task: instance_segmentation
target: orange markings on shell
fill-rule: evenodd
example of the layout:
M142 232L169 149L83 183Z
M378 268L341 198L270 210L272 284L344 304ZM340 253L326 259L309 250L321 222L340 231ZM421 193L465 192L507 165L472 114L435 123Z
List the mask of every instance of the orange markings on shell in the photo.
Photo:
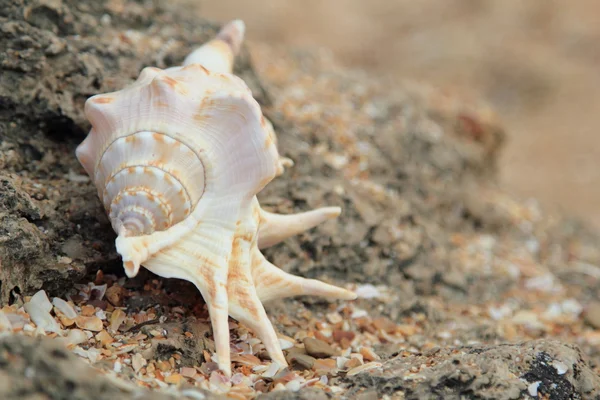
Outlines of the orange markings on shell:
M170 87L178 93L184 95L188 94L188 90L186 89L185 85L182 85L178 80L171 77L167 75L162 75L156 78L160 80L160 81L164 83L168 86Z
M163 143L165 142L165 138L164 135L157 133L153 133L152 136L154 140L158 142Z
M169 103L159 99L157 99L152 102L153 106L157 108L167 108L169 107Z
M173 181L169 175L167 174L165 174L163 178L167 184L171 186L173 185Z
M112 103L115 99L111 97L107 96L95 96L91 98L91 102L98 104L108 104Z
M259 311L251 300L252 296L248 289L253 286L251 279L244 273L247 269L243 267L244 260L246 255L243 251L242 242L252 243L254 235L251 231L244 234L236 234L233 239L231 257L229 262L228 277L228 282L236 283L229 288L229 295L237 300L251 315L255 319L259 319Z
M148 192L145 192L146 197L152 202L156 202L156 198L155 197L152 193Z
M203 66L202 64L198 63L192 63L194 64L190 64L183 67L182 70L189 71L195 70L196 71L200 71L206 74L206 75L210 75L210 71Z
M274 143L274 139L273 135L269 132L266 136L264 146L265 149L267 149L273 145Z
M177 192L177 194L181 201L185 203L187 201L185 192L183 188Z
M210 114L206 113L205 113L201 111L193 115L193 119L198 122L202 122L211 119Z
M143 173L145 174L154 175L154 173L152 169L153 168L147 167L143 167Z

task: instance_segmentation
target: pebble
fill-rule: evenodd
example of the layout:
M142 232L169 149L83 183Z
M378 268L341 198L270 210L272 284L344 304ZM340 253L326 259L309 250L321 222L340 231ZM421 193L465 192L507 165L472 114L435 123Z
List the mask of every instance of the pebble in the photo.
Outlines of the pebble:
M36 326L41 328L48 332L60 332L61 330L60 326L56 320L50 315L49 311L46 311L47 307L40 301L34 301L32 296L32 301L24 305L24 309L29 315L31 319L36 325ZM50 309L52 308L51 304L48 302L50 305Z
M89 317L95 314L95 309L93 306L87 305L85 305L81 307L81 315L84 316Z
M368 361L372 361L379 360L380 358L371 348L365 347L361 347L360 352L360 353L364 358L364 359Z
M176 373L169 376L165 377L164 381L167 383L172 384L178 384L182 382L183 380L183 379L182 375Z
M332 312L334 313L330 313L326 314L326 318L330 323L335 324L342 322L343 320L342 316L338 313L336 312Z
M353 358L349 360L344 364L344 368L348 369L352 369L362 365L362 362L357 358Z
M347 372L347 376L352 376L369 370L377 368L382 366L382 364L378 362L369 362L371 363L364 364L351 369Z
M48 313L52 310L52 305L49 300L44 290L40 290L33 295L30 300L29 303L42 310Z
M187 367L182 367L181 370L181 375L183 376L192 378L197 375L197 372L195 368Z
M120 326L125 320L126 319L126 315L124 311L120 309L115 309L112 314L110 320L110 327L112 331L116 332Z
M3 311L0 310L0 332L5 331L3 330L11 331L12 329L12 325L10 321Z
M389 319L384 317L381 317L373 319L373 326L378 330L382 330L388 333L389 333L393 332L396 328L396 324Z
M290 363L296 364L298 366L304 369L312 369L313 366L315 362L315 358L312 357L308 355L299 353L294 353L293 355L289 356L289 359Z
M282 350L286 350L290 348L294 347L294 342L293 342L289 340L279 338L279 342L281 349Z
M537 397L538 395L538 388L541 382L542 381L538 381L531 383L528 387L528 391L529 395L533 397Z
M321 340L308 337L303 340L303 342L307 353L311 356L318 358L325 358L333 356L337 353L329 344Z
M113 306L118 307L122 305L122 302L126 289L116 284L106 289L105 296L107 299Z
M341 342L344 338L351 342L355 337L356 335L354 332L350 331L334 330L332 334L333 335L333 339L337 342Z
M71 329L65 338L62 339L67 346L70 345L77 345L86 342L88 339L87 335L82 331L78 329Z
M140 353L135 353L131 358L132 362L132 366L135 372L139 372L141 368L145 366L147 363Z
M319 375L328 374L332 373L336 368L337 367L336 360L332 359L316 359L314 362L312 369Z
M584 318L586 323L595 329L600 329L600 302L592 302L587 308Z
M107 346L106 345L111 343L114 342L114 338L104 330L103 330L95 336L96 340L100 341L103 346Z
M52 303L62 314L69 319L74 319L78 316L74 308L69 303L62 299L55 297L54 296Z
M552 365L557 371L558 375L563 375L567 372L569 368L566 364L562 362L557 360L553 360Z
M96 316L92 316L88 317L84 316L80 316L75 319L75 322L78 328L98 332L102 330L103 328L102 320Z

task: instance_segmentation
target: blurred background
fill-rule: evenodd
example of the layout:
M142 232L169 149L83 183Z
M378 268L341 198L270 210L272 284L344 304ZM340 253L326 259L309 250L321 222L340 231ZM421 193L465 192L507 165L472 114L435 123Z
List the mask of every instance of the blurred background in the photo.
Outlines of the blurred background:
M331 49L340 64L402 79L421 80L470 98L479 97L491 104L506 127L508 139L501 161L501 179L504 187L521 198L536 197L547 210L557 209L585 218L600 228L600 1L596 0L357 0L247 1L239 0L197 1L187 0L204 17L224 22L235 17L246 21L248 39L276 45L305 48L324 47Z

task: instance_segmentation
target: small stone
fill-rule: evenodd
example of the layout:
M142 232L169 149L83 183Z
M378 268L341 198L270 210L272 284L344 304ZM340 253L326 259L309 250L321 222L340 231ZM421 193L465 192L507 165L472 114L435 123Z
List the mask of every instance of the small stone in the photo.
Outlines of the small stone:
M307 353L312 356L318 358L325 358L333 356L337 353L329 344L321 340L308 337L303 340L303 342Z
M52 305L49 300L44 290L40 290L33 295L29 301L29 303L33 304L36 307L45 312L49 313L52 309Z
M600 329L600 302L591 302L588 306L586 310L584 318L586 323L595 329Z
M319 375L324 375L331 374L336 368L337 367L335 359L316 359L313 365L312 369Z
M278 373L281 368L281 366L274 362L269 365L261 375L262 377L267 378L272 378ZM288 362L292 363L291 358Z
M119 307L122 305L124 294L125 296L126 289L115 283L114 285L106 289L105 296L108 301L115 307Z
M373 326L378 330L382 330L386 332L387 333L391 333L396 329L396 325L389 319L384 317L378 317L380 318L375 318L373 321Z
M12 331L12 325L7 317L1 309L0 312L0 332L5 331Z
M359 359L355 358L352 358L345 363L344 368L348 369L352 369L361 365L362 365L362 363Z
M160 360L157 362L157 366L160 371L165 372L169 371L171 367L168 362L167 362L163 360Z
M326 318L330 323L335 324L342 322L343 320L342 316L338 313L336 312L332 312L334 313L330 313L326 314Z
M140 353L137 353L132 356L131 361L132 359L132 366L135 372L138 373L142 367L144 367L147 363L146 361Z
M371 348L365 347L361 347L360 352L364 359L368 361L372 361L379 360L380 358Z
M52 317L47 309L52 307L47 298L44 291L41 291L32 297L30 302L24 304L24 308L33 322L35 323L37 327L43 329L48 332L60 332L61 330L60 326L56 320Z
M62 340L67 346L72 345L77 345L86 342L88 339L87 335L82 330L76 329L70 329L66 337L62 338Z
M164 381L167 383L172 384L178 384L182 383L184 379L182 376L182 375L176 373L169 376L165 377Z
M282 350L286 350L291 348L294 347L294 342L289 340L283 339L280 338L279 341L280 346Z
M542 381L538 381L534 382L529 385L527 390L528 390L529 395L533 397L537 397L538 395L538 388L541 382Z
M382 364L378 362L371 362L366 364L355 367L348 371L346 376L352 376L369 370L377 368L382 366Z
M197 372L195 368L187 367L182 367L180 373L181 371L181 375L185 377L189 377L192 378L197 375Z
M157 369L156 368L154 363L149 363L146 368L147 373L155 373L153 372Z
M96 340L100 341L103 346L105 346L113 342L114 342L114 340L106 330L103 330L95 336Z
M396 325L395 331L399 333L406 337L415 335L417 333L417 329L416 326L406 324Z
M65 300L56 297L54 298L53 299L52 304L66 317L70 319L73 319L77 317L77 314L75 310L72 305L65 301Z
M351 342L355 337L356 335L354 332L350 331L334 330L332 334L335 341L339 343L343 340L341 339L346 339Z
M568 371L569 367L564 363L558 360L554 360L552 361L552 365L557 371L558 375L562 375L566 373Z
M112 331L116 332L119 328L121 324L125 321L126 317L126 316L123 310L119 309L115 309L112 314L110 320L110 327Z
M311 369L313 366L315 362L315 358L311 357L311 356L299 353L293 353L289 358L289 362L296 365L302 369Z
M81 307L81 315L84 316L89 317L95 314L95 307L89 305L85 305Z
M96 316L92 316L88 317L84 316L80 316L75 319L76 324L80 329L84 329L98 332L102 330L103 328L102 320Z

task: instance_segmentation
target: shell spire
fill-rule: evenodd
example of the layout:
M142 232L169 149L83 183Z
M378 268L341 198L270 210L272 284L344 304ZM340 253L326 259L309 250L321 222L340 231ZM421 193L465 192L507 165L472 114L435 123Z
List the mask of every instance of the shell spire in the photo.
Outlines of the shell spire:
M85 103L85 113L92 126L90 133L77 149L76 155L94 183L114 229L117 234L116 245L128 277L135 277L142 266L162 277L183 279L194 283L206 301L213 329L218 365L226 375L231 375L228 317L231 316L252 329L263 342L272 359L282 365L286 364L276 333L265 312L262 302L297 295L314 295L337 299L355 299L355 293L315 280L302 278L285 273L267 261L259 250L339 215L340 208L329 207L294 215L278 215L261 210L256 194L293 162L278 155L275 132L245 83L231 73L234 57L239 51L244 35L244 23L233 21L224 26L216 37L190 54L182 66L165 69L145 68L135 82L120 91L93 96Z
M244 37L245 31L245 25L243 21L239 20L233 20L225 25L219 32L215 38L195 50L187 56L182 65L201 64L210 71L231 73L233 65L234 58L238 53L241 47Z

